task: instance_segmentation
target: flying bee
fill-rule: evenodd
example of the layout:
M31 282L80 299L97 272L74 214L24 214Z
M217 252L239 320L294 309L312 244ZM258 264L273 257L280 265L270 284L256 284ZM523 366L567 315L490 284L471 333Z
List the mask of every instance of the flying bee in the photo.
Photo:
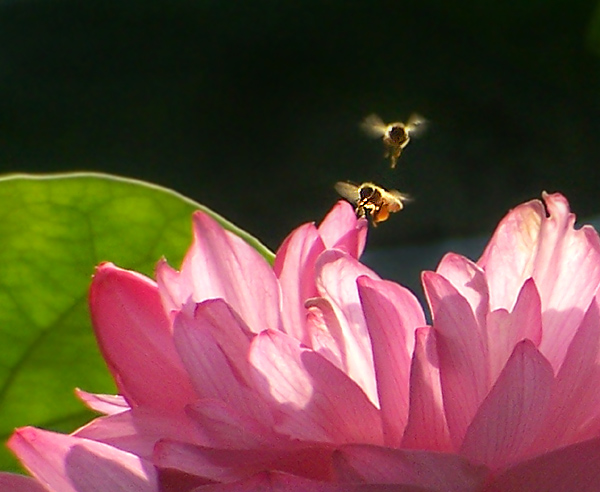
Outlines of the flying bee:
M386 148L385 158L389 157L391 161L391 169L395 168L397 161L401 154L403 149L408 145L411 136L416 134L424 129L426 120L417 114L412 114L406 123L400 122L394 122L387 124L376 114L371 114L365 118L361 125L362 129L368 134L374 137L382 138L384 144Z
M379 223L387 220L390 214L402 210L404 206L403 202L409 199L408 195L403 194L396 190L387 190L371 182L365 182L358 186L347 182L336 182L335 187L336 191L343 197L355 205L355 213L359 217L369 216L374 227Z

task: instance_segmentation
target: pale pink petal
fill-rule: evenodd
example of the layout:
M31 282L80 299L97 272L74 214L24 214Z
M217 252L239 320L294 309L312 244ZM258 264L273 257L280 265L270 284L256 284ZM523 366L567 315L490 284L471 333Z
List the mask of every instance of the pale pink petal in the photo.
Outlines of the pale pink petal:
M503 307L489 313L487 319L487 329L489 356L490 380L495 381L507 362L516 344L521 340L530 339L536 347L540 344L542 333L542 319L541 302L533 279L527 279L523 285L512 312L507 312Z
M490 386L488 376L486 343L482 338L474 315L469 304L445 278L433 272L424 272L422 278L425 292L429 301L433 318L433 327L436 332L436 339L439 362L445 413L452 441L455 447L459 446L470 422L487 393Z
M478 492L488 476L488 470L482 466L473 465L460 456L429 451L396 449L384 447L361 445L346 445L336 452L334 458L340 480L361 481L368 483L408 485L422 487L426 491L451 492Z
M497 381L480 407L467 431L460 453L475 462L481 462L496 470L522 458L539 433L548 410L554 376L552 367L528 339L517 345Z
M331 305L339 322L343 337L342 358L344 370L355 382L359 384L373 403L378 405L378 399L371 344L363 312L360 303L356 281L362 275L377 279L379 278L375 273L344 252L337 250L326 250L319 258L317 262L317 287L321 296L325 298Z
M48 492L49 490L41 485L39 482L32 478L21 475L9 473L0 473L0 492Z
M442 259L435 272L446 278L469 303L472 309L481 331L482 335L485 336L486 318L489 308L489 295L487 281L485 275L480 267L475 263L461 255L451 253L447 253Z
M540 238L540 227L545 218L545 212L543 204L538 200L532 200L517 207L509 212L498 225L493 236L477 264L485 271L490 291L490 309L494 310L500 308L511 310L523 283L526 279L532 277L534 268L534 258Z
M560 367L568 346L581 320L600 284L600 240L595 230L590 225L574 230L575 215L569 212L568 202L561 194L543 194L548 214L540 201L531 201L516 208L505 217L498 227L492 239L478 263L485 271L489 282L492 308L503 307L510 310L523 283L529 276L534 278L542 303L544 333L540 348L556 370Z
M281 287L283 309L282 310L282 319L285 332L303 342L308 344L308 338L306 332L306 321L307 311L304 304L306 300L317 295L317 291L315 283L315 263L318 256L325 248L314 224L305 224L294 231L287 237L277 252L273 267Z
M517 491L536 492L598 492L600 482L600 438L566 447L518 464L502 473L485 492L513 492Z
M590 306L579 328L568 349L562 366L557 376L552 397L552 406L547 418L545 430L540 436L533 449L537 453L551 450L556 447L591 438L598 434L590 434L589 424L600 416L600 308L597 296Z
M346 366L345 362L345 348L344 335L342 331L340 323L330 302L324 298L318 297L307 300L306 306L308 310L307 321L307 330L310 341L307 345L328 360L342 371L344 371Z
M395 283L383 280L375 280L368 277L358 277L358 290L372 345L375 371L383 425L385 445L396 447L400 445L408 417L410 368L415 342L415 331L426 324L423 311L414 295L407 289Z
M409 415L402 444L404 448L423 449L441 451L449 451L453 449L443 407L443 400L439 369L439 364L434 330L428 327L424 327L417 330L415 348L411 367L410 378Z
M368 227L367 221L363 218L357 219L353 207L346 201L340 200L336 204L324 219L320 225L318 231L327 249L339 249L347 253L354 258L360 258L365 246Z
M95 411L106 415L110 415L122 412L131 409L125 398L120 395L97 394L89 393L78 388L75 391L77 397L91 409Z
M154 412L150 409L144 408L138 408L132 410L96 419L73 433L74 436L80 437L108 444L124 451L129 452L146 459L151 459L154 446L159 439L167 438L200 444L205 444L209 442L204 431L191 419L179 414L176 418Z
M202 399L215 399L225 402L251 418L262 421L267 425L273 420L267 404L263 402L251 388L251 367L248 361L251 334L248 328L232 309L221 299L212 299L199 304L186 305L175 317L173 330L175 345L190 376L198 397Z
M152 464L134 455L117 449L105 444L81 438L41 430L30 427L17 429L7 444L18 457L31 474L51 490L59 492L158 492L157 476Z
M310 441L338 443L353 442L382 443L382 433L379 412L368 399L358 385L323 357L311 350L303 347L294 339L278 332L263 332L254 339L250 356L250 360L255 369L256 380L255 384L265 399L271 399L279 420L275 427L277 431L295 438Z
M264 470L274 470L287 472L318 480L331 479L331 455L333 450L329 447L299 443L280 449L273 447L264 447L257 449L239 450L206 448L183 443L168 441L163 441L158 443L155 449L154 462L156 466L163 468L169 468L219 482L229 482L246 478Z
M169 412L178 412L189 402L196 398L193 388L173 344L170 324L163 309L156 284L140 274L118 268L108 262L98 267L92 282L89 298L92 321L100 348L107 364L116 380L119 391L132 406L143 405Z
M194 221L194 243L186 255L180 273L176 278L172 270L161 268L157 271L158 282L170 291L162 297L170 303L169 299L177 299L179 305L183 305L190 297L196 302L214 298L223 298L244 320L253 332L259 332L266 329L281 329L279 284L270 265L257 251L236 235L223 229L214 219L202 212L196 212L193 217ZM173 284L178 284L174 290L168 287Z

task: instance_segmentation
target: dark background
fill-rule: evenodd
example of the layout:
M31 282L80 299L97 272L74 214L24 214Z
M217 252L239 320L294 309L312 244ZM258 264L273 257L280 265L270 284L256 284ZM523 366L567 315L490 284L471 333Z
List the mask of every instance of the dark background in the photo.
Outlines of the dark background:
M104 171L144 179L168 186L215 209L275 249L290 229L303 221L320 219L337 198L332 186L337 180L374 181L413 195L414 201L402 212L370 234L371 246L405 245L489 232L508 209L545 191L563 191L580 217L599 213L597 168L600 151L600 61L595 51L597 34L594 2L578 0L468 1L315 1L110 1L4 1L0 7L0 172ZM415 110L431 121L427 132L408 146L394 172L383 158L381 144L362 135L357 124L372 111L389 120L404 119Z

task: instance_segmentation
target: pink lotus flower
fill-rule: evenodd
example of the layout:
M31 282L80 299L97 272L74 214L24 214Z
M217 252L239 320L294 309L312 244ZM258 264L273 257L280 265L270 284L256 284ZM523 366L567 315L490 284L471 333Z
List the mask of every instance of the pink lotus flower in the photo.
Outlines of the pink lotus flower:
M429 327L414 294L399 285L382 279L357 261L365 244L366 222L355 218L350 205L339 202L318 229L310 223L295 230L279 249L273 268L246 244L200 212L194 216L194 242L179 273L162 261L157 268L157 282L107 263L99 266L90 291L90 308L100 346L122 397L78 393L89 406L105 414L69 436L31 428L19 429L8 443L37 480L0 475L0 490L101 491L364 491L596 491L600 482L600 308L597 293L600 282L600 239L590 226L576 230L565 199L557 194L521 205L506 215L478 263L452 253L443 258L436 272L424 272L423 283L434 321Z

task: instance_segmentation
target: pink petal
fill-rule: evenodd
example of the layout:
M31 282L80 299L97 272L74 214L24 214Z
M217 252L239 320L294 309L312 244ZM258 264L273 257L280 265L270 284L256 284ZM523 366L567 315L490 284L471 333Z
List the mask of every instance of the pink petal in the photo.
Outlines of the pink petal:
M165 258L162 258L157 264L155 271L155 275L157 279L157 283L165 311L170 314L173 312L178 312L192 294L192 286L188 286L181 281L179 272L169 266Z
M487 349L470 305L445 278L433 272L424 272L422 278L425 291L430 304L433 317L433 326L435 330L445 411L449 430L454 446L459 447L467 428L489 388L488 372Z
M379 278L374 272L361 264L355 259L339 250L326 250L319 258L317 262L317 287L320 293L331 305L339 322L343 337L342 357L345 371L354 381L358 383L373 403L378 405L378 399L371 344L364 316L361 308L356 279L363 275L373 278Z
M191 492L351 492L358 491L360 486L350 486L347 484L338 484L312 480L292 475L275 472L263 472L246 479L232 483L208 485L202 486ZM369 488L369 492L376 492L376 489Z
M340 323L330 302L324 298L319 297L307 300L306 306L308 310L307 321L307 330L310 341L307 345L328 360L342 371L344 371L346 366L345 361L345 348L344 335L342 331Z
M469 303L481 330L482 334L485 333L486 321L486 317L489 310L489 295L486 277L481 268L476 264L470 260L460 255L452 253L448 253L442 259L435 272L446 278Z
M309 343L305 328L307 311L304 305L306 300L317 295L317 291L315 283L315 263L318 256L325 248L314 224L306 224L293 231L286 239L277 252L273 268L280 284L283 304L282 319L285 332L304 343Z
M85 439L41 430L29 427L17 429L7 444L35 478L57 492L120 492L158 492L156 472L151 464L134 455L117 449L105 444Z
M106 415L110 415L122 412L131 409L124 397L120 395L95 394L86 392L77 388L75 391L77 397L91 409L95 411Z
M539 492L597 492L600 481L600 437L592 440L577 444L551 452L518 464L502 473L485 492L511 492L516 491Z
M248 328L222 299L212 299L196 305L191 304L178 313L174 322L174 339L176 347L187 370L199 398L220 400L235 408L240 412L254 419L268 423L272 421L269 407L251 390L251 367L248 361L251 334Z
M410 378L409 415L401 447L442 451L449 451L453 449L443 407L443 401L435 336L435 332L427 326L417 330L415 348L411 367Z
M221 401L213 400L202 400L188 407L188 414L204 432L210 440L210 447L229 449L247 449L278 446L289 441L288 437L277 434L273 429L271 419L265 422L256 420Z
M368 277L358 277L358 290L372 345L375 371L386 446L400 446L408 416L410 367L415 341L415 330L426 324L424 314L415 296L408 290L393 282L372 279Z
M403 485L348 483L334 483L311 480L296 476L277 472L263 472L247 479L232 483L204 485L190 492L427 492L423 487Z
M165 468L158 468L157 472L159 479L159 484L160 492L193 492L197 490L202 490L201 487L214 482L209 480L177 470Z
M489 313L487 319L487 329L490 371L490 381L495 381L507 362L516 344L521 340L528 339L532 341L535 346L539 346L542 335L542 315L540 298L533 279L527 279L523 285L512 312L507 312L503 307Z
M117 448L134 454L142 458L151 459L154 446L158 440L166 438L201 444L206 444L208 440L203 431L193 420L183 415L176 418L157 413L145 408L138 408L127 412L123 412L106 417L95 419L85 426L77 430L73 435L79 437L105 443Z
M169 322L163 309L156 284L140 274L120 269L109 263L104 263L98 267L91 286L89 299L92 321L102 353L121 393L131 405L144 405L170 413L181 410L189 401L193 401L196 397L186 372L173 345Z
M596 416L587 421L584 426L581 427L577 435L571 442L577 442L591 437L595 437L600 436L600 415L596 415Z
M276 470L299 475L309 478L319 480L331 479L331 460L332 448L325 446L299 444L281 449L267 447L256 449L242 450L205 448L171 441L163 441L158 443L155 449L154 464L159 467L179 470L194 475L219 482L229 482L246 478L264 470Z
M35 479L21 475L9 473L0 473L0 492L48 492L48 489L44 487L38 482Z
M540 229L545 213L543 204L538 200L533 200L517 207L509 212L498 225L491 240L477 263L485 271L490 291L490 309L494 310L500 308L508 310L512 309L516 296L525 280L533 275L533 258L540 239Z
M492 389L480 407L467 431L461 450L462 454L473 461L485 463L492 469L499 469L522 458L525 452L537 436L541 428L548 409L554 377L552 367L528 339L516 345L513 353Z
M353 442L382 443L381 423L379 413L355 382L324 358L311 350L301 347L297 341L283 334L276 332L264 332L255 338L250 355L250 360L255 368L256 384L265 399L271 399L279 415L279 421L275 428L280 432L294 438L310 441L338 443Z
M259 253L239 237L225 230L213 219L202 212L196 212L193 217L194 221L194 243L186 255L179 276L175 276L172 270L161 268L157 271L158 282L165 294L166 304L170 303L169 299L176 299L180 307L191 297L196 303L213 298L223 298L244 320L253 332L259 332L266 329L281 329L279 284L271 267Z
M596 297L590 306L581 324L568 349L562 366L557 376L552 397L552 406L547 418L545 430L540 436L533 450L538 453L551 450L557 447L593 437L598 434L593 434L587 429L588 425L600 416L600 310L598 297Z
M341 448L334 456L336 467L340 476L340 481L363 481L369 483L407 485L422 487L426 491L453 492L478 492L488 476L488 471L485 467L473 465L463 458L457 455L415 450L408 450L362 445L348 445Z
M485 270L490 288L492 308L502 307L511 309L522 284L529 276L534 279L542 300L544 333L540 348L556 370L560 367L568 346L581 320L600 284L600 238L590 225L574 230L575 215L569 212L568 202L561 194L542 194L547 208L548 216L540 201L531 201L516 208L505 217L498 227L492 239L478 263Z
M368 224L365 218L357 219L353 207L346 201L340 200L336 204L324 219L320 225L318 231L327 249L338 249L343 251L355 258L359 258L365 248Z

